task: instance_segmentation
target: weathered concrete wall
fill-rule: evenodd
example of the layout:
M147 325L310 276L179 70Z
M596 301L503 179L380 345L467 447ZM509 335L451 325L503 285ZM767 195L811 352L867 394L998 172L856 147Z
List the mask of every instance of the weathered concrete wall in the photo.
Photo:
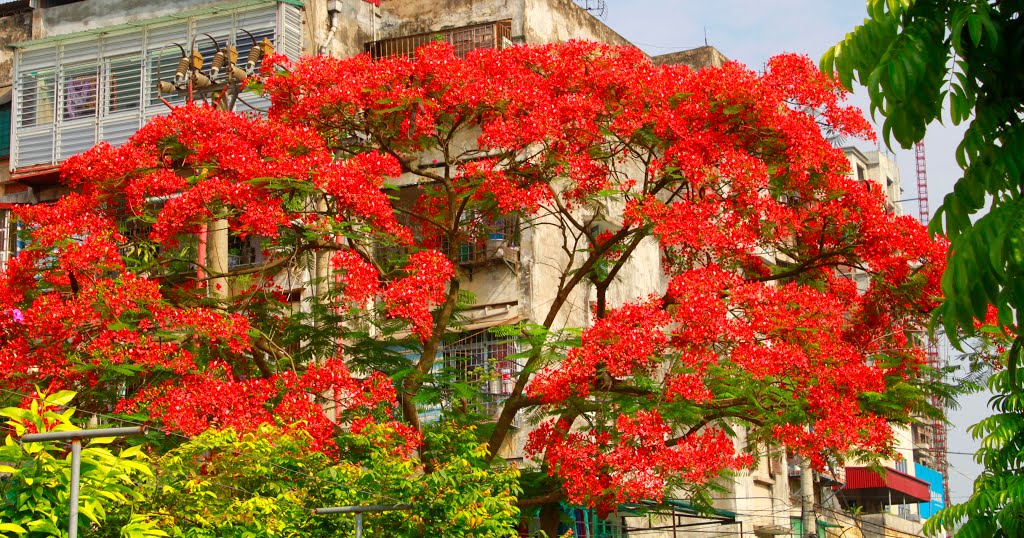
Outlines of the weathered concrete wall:
M134 22L139 22L174 14L187 10L217 5L229 6L233 3L229 0L90 0L65 5L36 10L39 27L35 29L33 38L39 38L60 35Z
M379 25L379 9L362 0L342 0L335 2L324 0L305 0L306 29L304 55L320 54L322 45L330 38L327 54L340 58L349 57L364 52L366 43L374 40L374 28ZM330 7L337 8L336 27L333 35L330 34L332 23Z
M380 39L419 34L508 19L512 21L512 40L535 44L566 41L572 39L588 39L614 44L629 45L628 41L570 0L383 0L381 8L380 26L376 28L376 39Z
M910 521L888 513L879 513L877 514L867 514L860 516L860 520L862 533L865 538L914 538L922 536L922 523Z
M524 5L523 0L383 0L381 4L379 24L375 29L377 40L425 33L508 19L512 20L512 36L523 35Z
M29 39L31 35L32 21L32 16L30 12L26 12L0 17L0 106L11 102L12 96L14 49L7 48L8 44ZM10 160L7 156L0 158L0 197L7 195L7 189L5 185L9 180L10 174ZM10 127L13 128L13 121Z
M30 39L32 26L32 16L29 11L0 18L0 103L8 102L10 98L10 88L12 83L14 50L6 46L9 44Z
M499 305L509 303L518 303L520 299L520 284L516 268L505 265L501 260L496 260L492 263L487 265L467 266L462 269L464 276L461 280L461 289L475 295L475 305L479 306L490 305ZM467 311L466 316L472 320L490 318L494 314L493 307L477 308ZM514 317L516 313L511 313L504 318Z
M617 45L631 45L630 42L571 0L525 0L525 18L523 33L526 43L532 44L562 42L573 39L592 40Z
M700 69L706 67L720 67L729 61L727 57L712 46L705 46L692 49L685 50L652 57L652 62L658 65L686 65L693 69Z

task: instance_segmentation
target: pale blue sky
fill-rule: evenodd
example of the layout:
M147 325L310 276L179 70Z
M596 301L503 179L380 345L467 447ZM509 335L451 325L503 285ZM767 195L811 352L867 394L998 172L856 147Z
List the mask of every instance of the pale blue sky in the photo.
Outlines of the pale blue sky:
M604 20L608 25L648 53L653 55L702 46L705 39L728 57L759 70L771 56L785 52L804 53L817 61L827 48L839 41L865 17L865 3L857 0L719 0L714 2L685 0L607 0L607 14ZM929 128L925 141L927 154L930 208L932 213L960 175L953 156L963 129L936 125ZM953 426L949 432L949 451L954 452L973 452L977 446L966 431L967 427L988 414L986 393L963 399L961 409L952 413ZM951 488L954 501L963 501L972 490L972 481L980 469L970 455L949 454ZM914 152L901 150L897 152L905 198L917 198ZM865 90L861 89L851 96L851 102L866 108ZM905 213L918 215L917 201L904 202Z

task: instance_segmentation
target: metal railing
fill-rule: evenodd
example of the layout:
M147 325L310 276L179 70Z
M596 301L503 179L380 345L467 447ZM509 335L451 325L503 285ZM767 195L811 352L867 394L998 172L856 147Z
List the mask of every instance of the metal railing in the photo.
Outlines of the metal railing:
M511 20L504 20L495 22L439 31L385 39L367 43L366 50L376 59L403 56L414 60L416 49L430 43L439 41L451 44L455 49L455 54L459 57L463 57L470 51L480 49L502 49L511 45Z

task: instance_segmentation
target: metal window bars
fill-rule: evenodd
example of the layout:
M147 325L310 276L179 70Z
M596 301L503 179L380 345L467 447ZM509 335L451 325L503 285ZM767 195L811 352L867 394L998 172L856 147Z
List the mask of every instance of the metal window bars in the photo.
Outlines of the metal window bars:
M493 220L479 219L474 215L464 216L464 224L469 231L465 237L456 240L454 244L446 238L442 237L433 241L423 235L423 226L417 225L414 219L403 213L395 216L401 225L411 228L417 244L437 249L449 254L461 266L478 266L503 260L514 263L519 261L520 234L518 217L513 215L505 216ZM376 246L374 255L378 262L389 268L399 270L394 261L404 259L409 252L406 246L390 244Z
M488 331L482 331L462 336L444 348L445 361L461 381L480 387L480 400L471 404L471 411L489 416L496 416L501 410L503 402L511 395L517 379L522 370L522 366L516 359L509 357L521 351L519 342L513 339L500 337Z
M237 235L230 235L228 239L228 247L229 251L228 260L228 270L255 266L264 262L265 258L263 254L263 240L261 236L250 235L244 238Z
M489 23L386 39L371 42L366 45L366 49L375 59L405 56L414 60L416 48L438 41L450 43L455 49L455 54L459 57L463 57L470 51L480 49L502 49L512 45L511 36L511 20L504 20Z

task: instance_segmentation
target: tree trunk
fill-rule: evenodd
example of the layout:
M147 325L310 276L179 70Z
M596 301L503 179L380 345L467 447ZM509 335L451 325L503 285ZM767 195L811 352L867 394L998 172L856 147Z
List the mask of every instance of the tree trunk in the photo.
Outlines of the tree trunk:
M558 535L558 527L561 517L562 510L559 502L544 504L541 508L539 516L540 524L540 529L545 533L548 538L556 538Z

